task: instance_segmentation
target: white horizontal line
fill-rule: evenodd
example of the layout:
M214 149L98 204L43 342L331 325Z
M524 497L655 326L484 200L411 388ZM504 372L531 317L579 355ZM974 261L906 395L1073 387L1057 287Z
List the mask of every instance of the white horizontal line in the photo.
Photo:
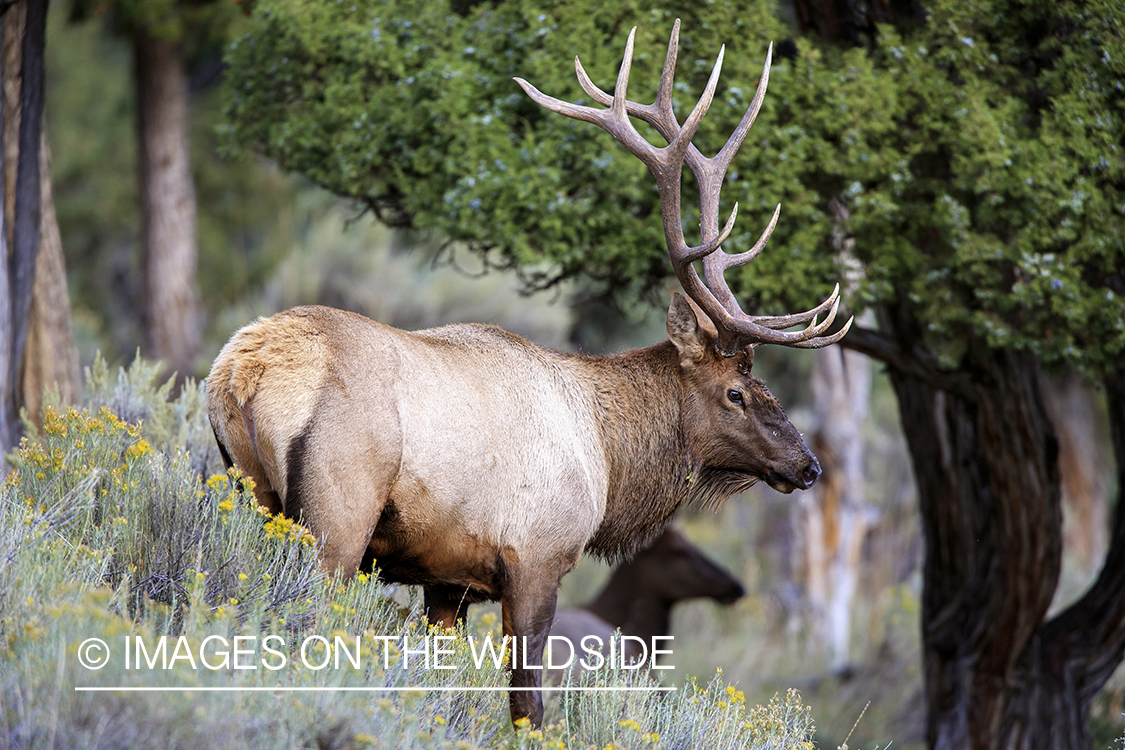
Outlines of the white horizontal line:
M528 692L532 691L551 692L675 692L677 687L589 687L585 686L565 687L396 687L329 687L311 686L307 687L229 686L177 686L173 687L161 686L75 686L75 692L405 692L410 691L433 692Z

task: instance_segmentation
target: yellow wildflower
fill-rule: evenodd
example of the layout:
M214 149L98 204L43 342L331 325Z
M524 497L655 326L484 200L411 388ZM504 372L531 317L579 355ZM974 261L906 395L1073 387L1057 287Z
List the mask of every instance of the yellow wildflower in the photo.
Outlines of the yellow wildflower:
M149 443L143 439L139 439L127 448L126 453L127 459L135 459L139 457L153 452Z
M206 480L206 484L212 491L219 492L225 492L226 490L228 481L226 476L219 474L215 474Z

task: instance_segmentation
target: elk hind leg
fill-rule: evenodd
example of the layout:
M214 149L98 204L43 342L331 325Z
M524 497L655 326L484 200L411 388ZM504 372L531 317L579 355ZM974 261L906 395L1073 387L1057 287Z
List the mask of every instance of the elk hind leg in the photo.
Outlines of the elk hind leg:
M322 565L327 572L350 577L359 569L398 470L398 456L379 461L379 445L345 432L346 422L329 418L312 423L290 443L286 457L286 488L284 504L286 516L300 520L322 544Z
M235 465L242 473L244 478L243 487L248 486L247 478L252 483L254 496L259 505L274 515L281 513L283 508L280 496L270 483L259 461L247 432L247 427L237 421L230 422L225 431L219 429L211 417L212 430L225 466L228 470Z

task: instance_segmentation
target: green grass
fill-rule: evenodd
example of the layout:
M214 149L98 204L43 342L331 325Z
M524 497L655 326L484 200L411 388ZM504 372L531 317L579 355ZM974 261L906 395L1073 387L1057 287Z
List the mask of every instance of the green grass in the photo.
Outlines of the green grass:
M674 692L569 692L550 697L544 730L511 727L505 691L429 691L436 687L499 688L508 684L504 670L474 665L467 640L499 629L495 612L473 616L464 632L429 631L416 606L403 606L401 593L368 575L335 582L319 570L316 541L301 526L260 511L236 474L222 472L206 421L202 392L190 383L175 400L155 379L156 367L142 362L115 375L100 361L87 374L89 397L84 408L47 407L43 422L10 457L0 493L0 730L7 746L17 748L305 748L607 748L811 748L811 713L794 691L763 707L748 707L742 694L717 675L704 685L691 681ZM428 669L417 655L406 664L397 648L384 649L377 637L405 635L415 640L447 634L446 670ZM647 673L606 671L594 674L587 687L652 686ZM82 665L95 637L111 652L107 663L96 671ZM142 688L176 688L167 692L87 691L75 688ZM356 668L341 649L324 648L339 636L360 666ZM340 666L314 667L334 655Z

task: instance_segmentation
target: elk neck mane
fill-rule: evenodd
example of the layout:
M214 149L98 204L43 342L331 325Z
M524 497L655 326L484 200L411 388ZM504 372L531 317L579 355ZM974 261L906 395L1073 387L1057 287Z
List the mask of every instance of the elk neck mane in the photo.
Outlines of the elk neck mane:
M670 340L655 345L605 357L580 357L586 377L593 390L598 428L607 461L608 484L605 515L595 535L587 544L586 550L611 562L631 557L660 534L679 508L691 501L711 508L720 505L726 498L753 485L758 479L749 475L706 466L698 448L690 445L685 428L684 385L679 372L679 353Z

